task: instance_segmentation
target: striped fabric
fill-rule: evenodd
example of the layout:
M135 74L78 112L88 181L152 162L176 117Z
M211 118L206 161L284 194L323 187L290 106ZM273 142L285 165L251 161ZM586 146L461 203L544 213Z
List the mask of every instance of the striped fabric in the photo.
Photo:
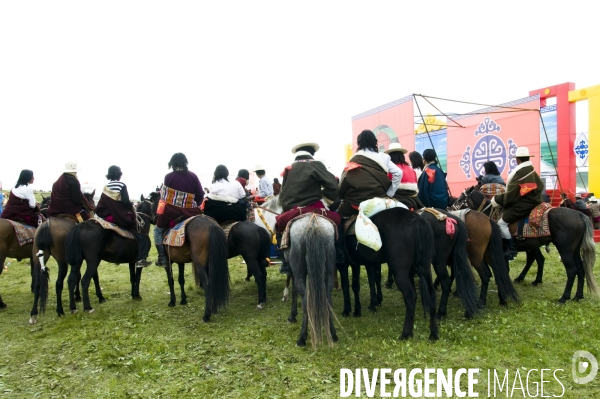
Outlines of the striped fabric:
M175 190L163 185L161 189L161 198L166 204L176 206L182 208L193 208L198 207L194 199L195 195L181 191Z
M490 199L496 195L505 193L506 189L504 185L496 183L491 183L487 184L481 185L480 192L486 196L486 198Z
M121 192L124 186L124 183L117 181L112 180L108 182L106 186L107 187L111 190L119 193Z

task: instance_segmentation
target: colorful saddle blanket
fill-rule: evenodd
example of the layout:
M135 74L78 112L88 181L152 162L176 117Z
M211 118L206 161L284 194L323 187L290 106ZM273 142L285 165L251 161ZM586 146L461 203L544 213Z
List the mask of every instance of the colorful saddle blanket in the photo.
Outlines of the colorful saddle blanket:
M2 219L8 222L13 226L19 245L22 246L33 242L36 230L36 228L26 225L7 219Z
M552 207L549 203L542 203L534 208L530 213L523 226L523 238L532 238L550 236L551 234L548 221L548 214ZM514 231L511 229L512 236L518 236L517 223L514 223ZM513 227L512 223L510 227Z
M291 226L293 222L297 220L305 217L318 218L322 218L326 220L332 224L334 228L335 234L335 239L337 242L338 236L338 229L336 223L328 217L321 215L317 213L306 213L295 217L289 221L285 229L282 234L282 238L280 248L281 250L289 248L290 243L290 239L289 235Z
M496 183L489 183L481 186L480 190L482 194L484 194L488 200L497 195L505 193L506 189L504 185Z
M105 229L114 231L115 232L121 236L128 239L134 239L134 237L131 231L125 229L98 217L94 217L96 218L90 219L97 223Z
M216 222L212 217L205 215L198 215L186 219L176 225L168 231L163 240L163 244L169 246L180 247L184 245L185 241L185 228L188 223L195 218L200 217L209 219L216 223ZM228 236L229 232L234 225L239 222L233 222L231 223L226 223L220 226L225 230L226 235Z

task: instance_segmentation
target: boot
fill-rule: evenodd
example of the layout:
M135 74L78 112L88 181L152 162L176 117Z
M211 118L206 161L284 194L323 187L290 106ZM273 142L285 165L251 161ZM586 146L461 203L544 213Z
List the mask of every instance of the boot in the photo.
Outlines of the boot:
M518 252L514 238L510 238L512 239L503 239L503 244L507 247L507 251L503 255L510 261L514 260L514 259Z
M163 244L155 244L158 254L158 259L155 263L156 266L165 267L169 266L168 265L167 259Z
M145 258L139 261L135 263L137 268L142 268L147 266L152 265L152 262L147 261L147 258Z
M280 259L282 260L282 264L280 267L279 272L282 274L291 275L292 271L290 266L285 257L280 249L282 237L282 234L278 233L276 233L276 237L277 243L276 245L278 250L280 250Z

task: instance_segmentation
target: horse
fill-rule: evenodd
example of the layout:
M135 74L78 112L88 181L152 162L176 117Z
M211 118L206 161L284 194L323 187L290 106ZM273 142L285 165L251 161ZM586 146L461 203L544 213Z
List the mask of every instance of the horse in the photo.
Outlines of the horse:
M33 268L34 266L32 253L33 243L29 243L21 246L16 235L13 225L4 219L0 219L0 275L2 274L4 267L4 263L7 257L15 258L19 261L29 258L30 262L32 281L31 286L31 290L34 291L34 277ZM0 309L6 309L7 305L0 295Z
M300 293L302 303L303 315L302 326L296 346L305 347L308 336L308 324L310 323L311 344L314 349L322 340L324 334L330 346L338 340L334 324L335 316L332 307L333 274L335 273L336 256L335 243L336 228L334 224L323 217L311 214L292 222L289 230L290 238L289 248L283 250L285 258L289 261L292 272L293 285L292 290L291 312L288 321L294 323L298 312L297 307L297 297Z
M542 283L543 270L545 262L545 258L539 248L536 247L525 251L526 255L526 265L518 277L513 280L515 282L522 282L535 261L538 265L536 277L531 284L536 286ZM476 220L472 223L469 222L470 219L479 219L483 220L480 215L474 218L473 210L479 213L483 213L483 216L489 218L491 210L485 209L485 204L476 209L472 208L471 212L467 213L466 222L470 232L469 236L472 240L471 244L473 244L473 240L484 242L482 234L487 233L480 231L483 221L480 222ZM458 198L456 198L451 210L467 209L469 206L467 202L467 198L471 191L478 190L478 185L465 189ZM480 266L478 270L479 261L475 262L472 259L472 264L477 270L482 280L482 292L484 287L484 280L488 281L489 270L486 274L487 267ZM492 261L491 265L494 270L494 274L498 285L497 269ZM498 225L490 219L492 230ZM549 243L545 247L546 253L550 252ZM501 295L501 288L499 285L499 295ZM493 261L496 257L494 256L491 260ZM479 211L488 211L484 213Z
M236 256L241 255L246 263L248 270L248 274L254 276L258 287L258 303L256 308L262 311L266 306L266 285L267 275L266 270L271 242L271 238L267 231L248 221L241 221L232 226L227 237L227 253L228 259ZM187 304L187 296L184 288L185 284L184 267L185 263L177 262L179 267L179 276L178 280L181 292L181 305ZM170 301L168 306L175 306L176 300L174 292L174 281L172 269L170 260L169 267L165 268L170 289ZM152 211L154 216L158 207L159 194L152 193L149 198L153 204ZM171 251L175 248L171 246ZM202 280L197 280L198 283Z
M516 240L517 250L522 251L538 248L551 242L556 246L567 274L567 282L563 294L557 303L563 304L570 299L575 277L578 277L576 293L572 301L578 301L584 298L583 290L584 277L588 284L588 291L593 295L600 297L600 293L593 274L593 268L596 256L593 238L593 228L589 217L572 209L559 207L550 209L548 213L548 221L551 236L528 238L521 240ZM482 193L476 190L471 189L465 193L468 205L472 209L484 209L489 201Z
M68 268L65 256L64 244L66 237L70 230L76 226L76 222L66 217L48 217L37 230L34 239L32 249L33 274L35 283L33 304L30 314L29 324L36 324L38 313L45 313L48 295L49 271L45 265L51 256L55 259L58 265L58 273L55 288L57 299L57 306L56 311L58 316L64 315L62 300L62 292ZM96 190L91 193L84 193L82 197L85 207L92 216L95 209L93 198ZM96 294L101 302L105 301L100 288L97 274L94 278ZM51 197L43 197L42 208L47 210ZM75 292L77 300L81 299L78 285Z
M149 232L151 219L151 203L141 195L141 202L136 211L138 239L132 239L125 238L113 231L104 228L93 220L88 220L75 226L68 234L65 241L66 260L71 267L68 283L71 313L76 313L75 289L78 284L80 269L84 259L86 263L86 270L81 279L81 285L84 310L91 314L94 310L91 305L88 292L90 281L97 274L98 266L102 260L113 263L128 263L129 265L132 298L140 301L139 288L142 268L136 268L135 264L137 260L139 247L150 248ZM146 241L140 244L139 239Z
M386 263L393 274L397 288L402 292L406 309L403 331L399 338L403 340L413 336L413 330L417 297L414 281L415 273L419 278L419 289L425 314L429 311L430 319L430 340L437 340L439 335L436 312L436 296L431 273L431 265L434 253L434 248L432 244L434 240L433 232L429 223L419 215L404 208L391 208L378 213L370 218L378 229L381 237L382 245L380 251L375 251L363 245L359 245L355 235L347 235L344 242L347 256L347 263L337 265L340 272L344 301L343 316L348 316L351 310L349 290L348 262L352 268L353 281L352 286L355 297L355 316L361 316L361 308L359 296L360 288L359 277L361 264L366 266L370 281L371 291L371 302L370 309L374 310L378 299L374 297L374 291L371 281L375 282L378 279L374 275L382 263ZM475 313L475 309L468 308Z

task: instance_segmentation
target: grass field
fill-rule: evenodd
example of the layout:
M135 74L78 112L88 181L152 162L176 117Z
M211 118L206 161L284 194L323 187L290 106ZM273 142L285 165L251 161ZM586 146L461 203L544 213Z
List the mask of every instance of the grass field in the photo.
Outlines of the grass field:
M534 368L528 387L532 397L540 380L539 369L552 369L545 376L544 395L562 395L562 386L551 376L555 369L564 369L556 374L565 389L564 398L600 397L600 376L586 385L575 384L571 376L571 357L576 350L585 350L600 356L600 300L588 298L579 303L555 304L564 289L566 274L555 249L547 257L544 284L532 287L533 269L525 283L517 285L523 303L505 308L499 307L493 282L487 307L480 317L465 321L458 299L451 297L447 318L440 325L440 341L428 342L428 327L418 303L414 339L398 341L405 311L400 292L386 289L383 304L375 314L367 310L368 289L364 269L362 275L363 316L359 318L341 318L342 299L340 291L334 291L334 307L341 324L338 328L339 342L332 347L323 346L316 350L295 347L300 325L287 323L290 305L280 301L285 279L274 266L268 272L268 307L261 311L255 310L257 296L254 282L244 282L245 270L240 258L230 259L232 294L229 310L212 317L209 323L200 322L204 307L203 291L194 286L190 266L186 270L188 305L168 308L168 289L164 270L154 265L143 271L141 287L142 301L132 301L129 296L128 270L126 265L102 264L99 271L106 303L99 305L92 291L94 314L80 313L58 318L55 313L55 293L51 291L48 310L34 326L27 324L31 303L29 268L26 262L12 262L0 277L0 292L8 308L0 312L0 394L20 398L42 397L97 398L327 398L340 396L340 368L407 368L479 368L477 390L481 397L487 397L487 369L495 369L503 375L508 368L511 389L518 369L525 388L527 371ZM512 264L511 276L515 277L524 263L524 255ZM51 285L55 282L57 267L51 259ZM512 397L523 397L518 383ZM506 390L497 396L506 398Z

